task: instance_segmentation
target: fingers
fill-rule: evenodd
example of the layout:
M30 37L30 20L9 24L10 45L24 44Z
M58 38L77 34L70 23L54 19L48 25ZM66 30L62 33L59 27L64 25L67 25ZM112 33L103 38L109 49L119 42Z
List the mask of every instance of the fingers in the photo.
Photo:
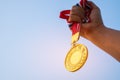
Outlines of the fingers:
M70 15L69 20L67 21L72 22L76 22L81 23L81 18L79 16L75 15Z
M88 5L89 3L91 5L93 9L99 9L97 5L95 5L92 1L88 1Z
M84 20L84 13L85 13L83 9L79 6L73 6L70 13L69 21L72 22L79 22L80 23L83 18Z
M79 6L73 6L70 12L70 15L68 20L69 22L79 22L79 23L85 22L83 20L85 20L86 18L85 18L85 12L84 9ZM88 3L92 7L92 11L90 17L92 20L97 12L99 12L100 10L92 1L88 1ZM92 18L93 17L93 18ZM81 22L82 21L82 22Z
M84 11L83 8L82 8L79 6L73 6L70 14L73 15L71 14L79 16L83 17L82 16L84 15Z

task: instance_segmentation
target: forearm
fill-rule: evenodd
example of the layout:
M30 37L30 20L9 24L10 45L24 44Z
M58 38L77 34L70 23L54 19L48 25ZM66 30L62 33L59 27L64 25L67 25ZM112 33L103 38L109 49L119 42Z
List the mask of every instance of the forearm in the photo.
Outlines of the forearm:
M88 35L88 39L96 45L105 51L113 57L120 62L120 31L118 31L105 27L103 26L105 25L100 25L102 26L98 28L100 29L96 29L93 33L89 34Z

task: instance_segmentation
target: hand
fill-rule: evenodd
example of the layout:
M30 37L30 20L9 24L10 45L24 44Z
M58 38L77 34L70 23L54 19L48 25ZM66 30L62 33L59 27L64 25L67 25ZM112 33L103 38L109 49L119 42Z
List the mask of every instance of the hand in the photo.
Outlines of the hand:
M81 36L82 36L88 39L89 39L90 35L92 35L94 32L95 31L99 30L99 26L100 28L103 27L104 27L103 22L101 16L100 10L93 2L89 1L88 0L88 4L92 7L92 10L90 16L89 16L91 20L91 22L87 23L82 23L82 21L85 17L84 13L85 15L85 13L83 9L79 6L73 6L71 11L70 14L69 21L72 22L76 22L80 23L81 27L81 32L80 30Z

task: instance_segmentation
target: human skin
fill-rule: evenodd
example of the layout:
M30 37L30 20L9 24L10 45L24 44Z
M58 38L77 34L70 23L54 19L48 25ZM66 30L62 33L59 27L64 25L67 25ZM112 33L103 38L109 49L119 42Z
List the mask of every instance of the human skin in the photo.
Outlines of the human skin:
M93 2L89 1L88 2L88 3L91 7L92 5L92 10L90 16L91 21L88 23L82 23L82 20L85 18L84 13L85 13L83 9L79 6L73 6L70 13L69 21L72 22L77 22L81 25L81 29L80 32L81 36L89 40L94 44L106 52L113 57L118 61L120 62L120 31L118 30L111 29L105 26L102 19L100 10Z

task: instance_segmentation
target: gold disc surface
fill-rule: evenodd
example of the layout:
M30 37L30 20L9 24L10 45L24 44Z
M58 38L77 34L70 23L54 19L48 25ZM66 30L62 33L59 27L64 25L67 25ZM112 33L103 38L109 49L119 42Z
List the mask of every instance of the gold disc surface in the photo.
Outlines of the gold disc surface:
M66 56L65 61L65 66L68 71L73 72L77 71L78 70L84 65L86 61L88 56L88 52L87 47L82 44L75 44L70 50Z

